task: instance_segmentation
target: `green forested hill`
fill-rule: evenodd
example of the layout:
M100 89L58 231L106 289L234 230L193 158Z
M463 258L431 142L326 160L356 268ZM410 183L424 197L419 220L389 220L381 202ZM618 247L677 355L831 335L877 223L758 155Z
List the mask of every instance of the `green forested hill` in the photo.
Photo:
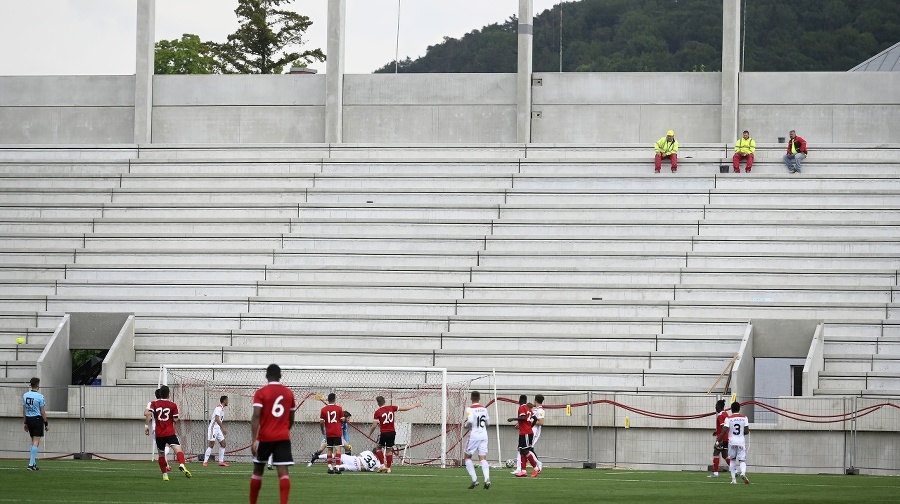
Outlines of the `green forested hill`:
M581 0L562 4L535 16L534 72L551 72L560 70L560 7L562 11L562 71L716 71L721 70L722 0ZM845 71L900 41L900 0L741 0L742 11L746 5L744 67L745 71ZM474 30L459 39L446 37L442 43L428 47L424 56L399 62L399 71L417 73L516 72L517 19L511 19ZM375 73L394 72L392 61Z

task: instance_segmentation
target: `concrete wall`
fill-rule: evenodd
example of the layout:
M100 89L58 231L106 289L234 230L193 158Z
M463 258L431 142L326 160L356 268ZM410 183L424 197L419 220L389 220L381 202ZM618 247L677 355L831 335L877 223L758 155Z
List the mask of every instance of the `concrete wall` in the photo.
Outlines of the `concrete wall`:
M68 411L67 386L71 384L72 366L72 359L69 345L70 335L70 316L66 315L59 324L37 361L37 375L41 380L41 386L46 399L46 411Z
M325 75L158 75L153 77L153 91L152 143L324 143L325 113Z
M720 134L721 73L535 73L533 83L533 106L532 141L538 143L652 143L664 136L667 130L673 129L680 143L717 142Z
M344 82L343 140L348 143L499 143L516 141L516 83L514 74L455 74L451 76L439 74L376 74L370 75L346 75Z
M672 128L682 145L719 142L721 123L721 73L535 73L533 79L531 138L534 144L612 143L651 144ZM343 88L343 142L348 143L422 143L439 144L516 142L516 74L374 74L345 76ZM161 75L153 77L152 142L156 144L321 143L325 141L325 75ZM895 143L900 134L900 76L895 72L858 72L850 73L741 73L738 129L749 129L758 143L773 143L792 128L809 141L813 157L817 147L833 143ZM0 77L0 144L125 144L133 142L134 76L45 76L41 77Z
M0 144L120 144L133 142L134 106L134 76L5 76L0 78Z
M808 141L811 155L815 156L816 144L841 143L893 143L900 134L900 72L842 72L796 73L784 72L779 73L744 73L740 75L740 91L739 128L750 130L758 142L775 142L778 137L786 137L791 128Z

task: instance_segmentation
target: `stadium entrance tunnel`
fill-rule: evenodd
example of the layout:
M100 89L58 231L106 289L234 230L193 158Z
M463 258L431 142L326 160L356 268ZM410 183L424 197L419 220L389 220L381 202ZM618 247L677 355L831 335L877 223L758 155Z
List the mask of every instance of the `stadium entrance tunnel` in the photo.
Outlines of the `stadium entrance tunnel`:
M37 362L37 373L49 405L53 411L68 411L68 386L73 385L92 385L99 378L102 386L112 386L124 377L126 362L134 359L134 316L130 313L76 312L64 316ZM84 359L84 366L80 369L72 363L76 355Z
M824 342L824 325L822 320L784 319L755 319L750 322L743 338L738 356L733 369L733 385L732 390L736 395L737 401L742 402L757 399L757 369L762 373L769 373L765 364L778 361L803 363L802 382L802 393L796 395L811 396L818 385L818 375L824 368L823 346ZM754 422L754 408L751 404L741 411ZM785 373L785 390L790 390L790 373ZM787 392L783 395L793 395Z

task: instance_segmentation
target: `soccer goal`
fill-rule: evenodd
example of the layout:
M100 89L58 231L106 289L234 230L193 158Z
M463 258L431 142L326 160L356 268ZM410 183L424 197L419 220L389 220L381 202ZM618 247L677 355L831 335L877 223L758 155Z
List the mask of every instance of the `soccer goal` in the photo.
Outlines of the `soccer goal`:
M368 437L378 396L384 397L387 403L402 407L421 402L421 407L397 413L398 422L408 422L414 427L405 449L405 463L447 466L448 454L458 452L462 437L459 426L462 422L470 380L448 383L445 368L308 366L282 366L282 383L293 390L298 404L291 436L295 463L307 461L311 452L318 449L322 439L318 416L328 394L334 391L339 405L351 414L348 424L348 437L354 452L372 449L375 440ZM228 458L235 460L250 456L250 421L253 392L266 383L265 365L176 365L161 365L159 383L170 387L173 401L179 406L181 421L178 431L183 448L188 455L202 454L207 446L207 429L212 413L223 395L229 396L229 405L225 411L226 435Z

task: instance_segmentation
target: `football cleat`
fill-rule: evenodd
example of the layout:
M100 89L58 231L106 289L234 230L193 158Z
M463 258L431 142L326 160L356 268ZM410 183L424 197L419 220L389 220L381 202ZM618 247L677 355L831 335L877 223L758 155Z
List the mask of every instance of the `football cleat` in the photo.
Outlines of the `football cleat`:
M274 468L275 467L271 464L267 464L267 469L269 470L273 470Z
M527 477L528 475L526 471L524 470L520 471L513 474L517 477Z
M469 485L468 489L470 489L470 490L475 488L478 486L478 482L477 481L474 481Z
M27 468L27 470L32 471L37 471L38 469L36 465L29 465Z
M221 462L217 464L222 467L229 467L230 465L228 463L224 462Z
M730 483L730 484L734 485L736 484L736 480L732 479Z
M535 468L532 473L531 476L532 478L536 478L541 471L543 469L539 466L540 467Z
M484 484L484 489L487 490L490 488L491 484L491 482L490 481L486 481Z
M718 478L719 476L719 474L718 473L714 473L709 475L708 474L707 478Z
M329 468L327 471L328 474L334 474L334 470L333 468Z
M741 473L741 477L743 480L744 484L750 484L750 481L746 475L742 474Z
M181 466L180 464L179 469L187 478L192 478L192 475L190 471L182 465Z
M205 460L202 464L203 467L207 467L208 466L208 462L206 461ZM168 471L168 468L167 469Z
M167 473L164 473L162 477L163 481L169 481L169 477Z

